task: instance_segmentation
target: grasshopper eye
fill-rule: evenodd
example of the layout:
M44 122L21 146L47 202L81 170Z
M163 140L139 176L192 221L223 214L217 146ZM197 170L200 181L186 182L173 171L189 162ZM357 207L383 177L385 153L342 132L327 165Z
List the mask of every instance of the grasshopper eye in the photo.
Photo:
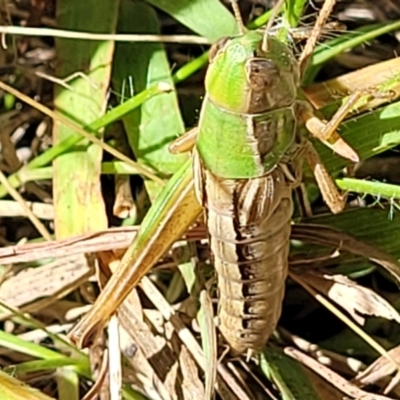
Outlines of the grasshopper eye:
M209 62L211 62L213 61L215 57L219 52L225 45L230 39L229 37L225 37L220 39L214 44L212 46L210 49L209 56Z

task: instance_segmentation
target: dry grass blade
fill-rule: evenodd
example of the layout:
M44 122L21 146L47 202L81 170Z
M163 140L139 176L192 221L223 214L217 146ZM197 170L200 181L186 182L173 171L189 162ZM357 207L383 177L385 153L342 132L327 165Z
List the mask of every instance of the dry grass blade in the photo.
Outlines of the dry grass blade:
M336 102L343 97L347 96L355 91L366 90L374 90L375 93L388 91L393 92L393 97L398 97L400 92L400 84L398 79L400 64L400 58L394 58L380 63L371 65L353 72L348 73L321 83L317 83L302 89L308 100L316 109L320 109L332 103ZM371 101L365 101L365 98L358 102L354 108L357 113L375 108L389 100L384 95L376 96ZM369 95L364 97L371 97Z
M108 368L110 391L110 400L120 400L122 393L122 358L121 356L120 345L119 324L117 316L112 316L109 323L107 331L108 331L108 351L106 352L108 360ZM111 356L107 355L111 353Z
M181 396L183 400L189 400L193 398L200 399L205 398L205 391L203 382L200 380L199 375L198 367L192 357L190 353L184 344L180 344L179 349L179 365L182 375L182 394Z
M303 287L311 296L329 310L335 315L367 343L375 350L389 361L393 363L396 368L400 371L400 364L394 359L388 353L384 347L369 335L365 332L356 324L343 312L336 307L328 300L314 289L303 279L301 275L297 275L296 273L290 272L289 275L292 279Z
M162 295L154 285L147 277L143 277L140 283L140 286L147 296L160 311L165 319L171 322L177 334L195 360L203 371L207 368L207 364L203 354L202 350L192 334ZM219 364L218 367L217 390L220 394L225 393L230 393L233 398L237 397L243 399L247 399L248 397L234 379L232 379L228 371Z
M32 312L40 310L50 305L74 290L87 281L90 276L93 275L94 269L90 267L85 256L82 254L59 258L39 268L25 268L15 272L14 275L6 278L0 287L0 299L7 302L11 306L22 308L25 312ZM3 319L9 315L1 313L0 318Z
M133 335L133 330L127 331L120 327L121 345L121 349L123 353L125 361L124 370L124 378L132 382L135 388L137 388L140 392L145 393L151 398L157 400L171 400L176 398L176 390L173 385L174 381L170 385L169 374L175 374L176 364L171 364L169 370L165 370L161 375L157 370L157 356L145 355L142 350L142 346L145 342L145 334L150 339L148 348L154 342L153 338L154 336L145 322L145 330L138 335L143 337L136 341L137 335ZM122 325L136 329L141 329L134 320L132 324L123 322ZM160 354L161 363L162 365L163 354L155 351L153 355ZM128 314L118 314L124 317ZM171 359L175 357L171 353ZM168 349L165 345L164 349ZM125 308L122 305L121 309Z
M166 338L159 333L154 333L144 319L144 313L136 289L134 289L120 307L118 311L118 318L125 331L133 340L140 353L137 357L140 358L144 357L146 369L145 369L147 380L142 376L138 376L138 371L134 373L137 381L148 388L152 386L151 391L156 391L161 398L174 398L176 395L175 383L175 378L171 378L171 374L177 367L177 362L176 355L168 345ZM100 281L103 282L110 276L110 272L114 270L118 265L119 261L112 252L103 252L99 254L101 272ZM125 351L124 353L134 369L134 358L131 351ZM125 335L125 348L128 339Z
M131 218L136 219L135 216L137 212L135 202L132 193L130 185L130 179L128 175L121 176L117 176L115 180L115 192L116 196L115 201L113 207L113 215L119 218Z
M322 364L328 366L333 370L345 376L351 376L355 373L358 373L365 369L365 364L353 357L345 356L333 351L328 350L308 341L303 338L293 334L282 328L278 330L287 343L294 345L299 350L310 355Z
M17 202L9 200L0 200L0 217L20 217L24 216L27 218L28 214L25 210L25 207L22 206ZM53 205L49 204L45 204L40 202L25 202L25 206L29 208L34 215L38 218L44 220L54 220L54 209Z
M157 35L135 34L106 34L85 32L73 31L58 29L40 28L9 26L0 26L0 33L20 36L49 36L57 38L80 39L91 41L104 41L127 42L159 42L180 43L197 44L206 45L211 43L208 39L192 35Z
M138 226L129 226L125 227L110 228L93 233L80 235L75 236L61 240L56 240L43 243L30 243L0 248L0 264L13 264L38 260L42 258L53 257L57 258L74 254L89 253L94 253L100 251L117 250L126 249L132 241L138 230ZM206 237L206 233L204 227L193 227L190 231L185 234L185 238L192 241L202 239Z
M200 294L200 310L198 316L199 323L202 335L203 350L205 354L206 361L208 365L205 371L205 388L204 399L207 400L214 398L214 389L217 377L217 364L218 360L217 343L217 337L216 328L214 322L214 311L212 305L212 301L207 290L202 290Z
M123 249L127 247L134 237L137 231L138 227L127 227L123 228L114 228L101 231L94 233L79 235L64 239L41 243L31 243L0 248L0 262L3 264L13 264L38 260L42 258L53 257L57 258L74 254L90 253L92 252Z
M106 349L103 354L104 354L99 370L94 383L85 395L82 400L91 400L97 398L102 397L103 393L103 387L109 384L107 373L108 372L107 367L108 354L108 350Z
M317 20L314 25L313 29L304 49L299 59L301 74L302 76L306 68L309 60L314 50L322 31L325 24L337 0L325 0L321 9Z
M369 288L362 286L342 275L331 275L326 271L314 271L308 272L300 273L301 277L312 287L320 293L333 301L347 311L358 324L363 325L365 321L364 316L374 316L396 321L398 323L400 323L400 316L396 309L378 294Z
M138 303L131 300L131 296L137 293L133 293L122 305L118 311L118 315L120 323L124 328L124 333L122 336L122 347L125 358L129 363L132 370L129 375L133 377L135 383L139 388L153 397L157 396L162 399L172 399L176 396L175 379L171 379L170 375L176 371L177 367L177 363L176 356L168 345L164 337L154 333L147 323L142 320L137 316L138 307L133 307Z
M390 376L397 371L396 367L386 358L381 356L377 359L363 371L356 376L354 380L357 383L363 386L372 385L378 385L382 384L387 385L385 392L386 393L392 390L394 385L398 385L398 378L399 374L397 373L395 377L392 378L390 382L388 382ZM400 347L396 345L396 347L388 351L388 354L394 359L399 362L400 360Z
M363 399L386 400L393 400L388 397L376 394L372 395L370 393L366 392L359 388L354 384L349 382L333 371L324 366L316 361L312 358L297 350L293 348L288 347L284 349L284 353L303 364L322 377L348 396L355 399Z

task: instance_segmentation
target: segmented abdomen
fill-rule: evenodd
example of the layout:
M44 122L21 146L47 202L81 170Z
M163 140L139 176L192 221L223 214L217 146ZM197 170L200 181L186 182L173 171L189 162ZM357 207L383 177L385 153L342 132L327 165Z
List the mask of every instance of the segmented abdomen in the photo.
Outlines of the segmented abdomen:
M257 178L245 180L234 180L220 179L207 170L200 167L201 178L197 181L202 184L196 189L201 192L200 197L207 211L207 222L210 239L210 244L218 277L219 299L219 316L220 330L234 353L243 353L250 349L259 350L266 342L275 328L280 316L288 265L289 241L293 208L291 194L292 188L279 164L271 173Z

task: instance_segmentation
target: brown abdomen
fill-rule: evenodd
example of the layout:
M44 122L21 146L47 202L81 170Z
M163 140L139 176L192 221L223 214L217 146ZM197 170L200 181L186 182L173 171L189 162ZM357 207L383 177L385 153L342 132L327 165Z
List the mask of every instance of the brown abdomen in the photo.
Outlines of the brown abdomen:
M207 222L214 262L218 276L219 304L218 310L220 330L234 353L243 353L249 350L258 350L262 348L274 330L280 316L288 265L289 241L293 208L291 193L291 187L279 165L275 170L264 176L248 180L229 180L221 179L202 169L201 174L200 197L207 211Z

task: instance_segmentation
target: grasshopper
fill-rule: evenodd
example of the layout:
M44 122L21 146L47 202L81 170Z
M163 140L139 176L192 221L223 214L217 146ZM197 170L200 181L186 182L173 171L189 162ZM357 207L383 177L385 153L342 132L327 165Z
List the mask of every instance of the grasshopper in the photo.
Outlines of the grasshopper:
M173 151L193 150L193 162L188 162L173 176L148 213L136 238L125 254L120 265L90 311L70 332L70 338L80 347L87 345L92 334L103 326L141 278L205 210L210 245L218 278L219 300L218 313L220 331L234 354L259 350L266 342L275 328L279 318L288 266L289 240L293 210L292 191L302 182L302 163L305 158L313 170L325 201L335 214L344 208L344 199L336 188L311 144L300 132L300 125L305 125L312 135L320 139L338 153L354 161L358 160L357 154L339 136L335 130L346 111L360 97L356 94L345 108L341 108L328 124L315 117L309 105L299 99L300 82L307 54L297 61L290 47L277 36L271 35L268 26L264 32L245 30L238 11L234 8L239 25L240 35L222 39L212 47L205 82L206 95L203 102L198 127L175 143ZM319 30L329 12L323 9L315 29ZM324 7L331 7L333 2L326 1ZM316 40L316 35L311 35L311 40Z

